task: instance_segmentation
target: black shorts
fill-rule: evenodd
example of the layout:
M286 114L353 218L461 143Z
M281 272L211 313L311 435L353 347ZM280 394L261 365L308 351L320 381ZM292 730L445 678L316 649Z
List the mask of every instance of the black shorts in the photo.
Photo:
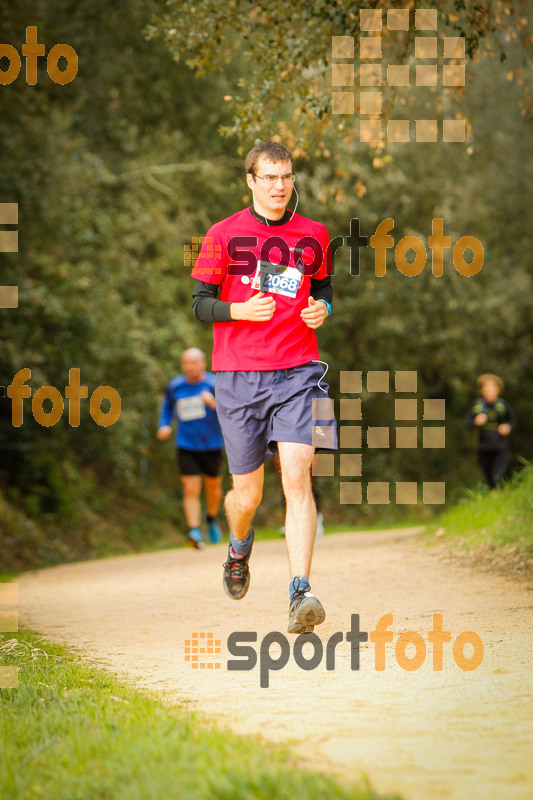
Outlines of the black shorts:
M205 451L195 451L182 448L177 448L177 462L180 473L185 476L192 475L205 475L209 477L218 477L221 471L223 456L222 449L218 449Z

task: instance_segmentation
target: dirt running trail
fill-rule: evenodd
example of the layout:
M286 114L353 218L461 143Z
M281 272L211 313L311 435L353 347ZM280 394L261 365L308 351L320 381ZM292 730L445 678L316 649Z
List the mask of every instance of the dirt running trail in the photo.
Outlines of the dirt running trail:
M354 780L365 772L379 792L400 792L406 800L529 800L533 795L532 673L530 660L533 586L443 560L442 555L416 542L416 529L328 536L317 541L311 584L327 610L327 620L317 630L324 645L333 632L350 630L350 614L360 614L361 630L372 631L383 614L392 613L394 642L386 645L386 670L374 670L374 643L362 644L360 671L351 671L349 643L343 640L336 648L336 670L326 672L325 657L313 672L298 668L292 654L285 669L270 673L270 687L259 687L259 665L250 671L227 671L227 636L234 631L258 631L257 653L262 639L270 631L287 631L288 573L284 540L256 542L251 563L252 582L248 595L238 603L226 597L221 586L221 564L225 559L226 545L211 546L201 552L183 549L66 565L26 574L19 579L20 620L55 641L80 648L87 656L176 701L185 699L192 708L216 715L240 734L259 733L274 741L289 742L304 764ZM210 632L223 643L221 656L199 656L221 662L221 669L194 669L184 656L184 643L195 632ZM408 630L420 633L428 646L426 660L417 671L404 671L394 658L397 636ZM465 629L478 633L484 644L484 660L478 668L467 673L455 665L451 644ZM434 671L428 635L436 612L443 614L444 628L452 632L452 642L444 646L443 671ZM310 644L302 652L311 657Z

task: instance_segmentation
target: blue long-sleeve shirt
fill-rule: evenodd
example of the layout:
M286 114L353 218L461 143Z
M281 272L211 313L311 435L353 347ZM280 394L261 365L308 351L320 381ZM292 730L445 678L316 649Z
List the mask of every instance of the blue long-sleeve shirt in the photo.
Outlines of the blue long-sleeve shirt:
M167 385L159 416L159 427L172 425L174 418L177 422L177 427L175 440L176 446L185 449L197 451L215 450L223 447L223 438L216 411L206 406L201 396L202 391L209 391L214 395L215 377L211 372L206 372L203 379L197 383L189 383L183 375L175 376Z

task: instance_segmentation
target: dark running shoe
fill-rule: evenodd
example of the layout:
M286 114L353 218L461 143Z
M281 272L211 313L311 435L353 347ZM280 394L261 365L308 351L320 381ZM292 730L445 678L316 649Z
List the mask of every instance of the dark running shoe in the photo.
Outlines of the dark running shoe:
M321 602L311 593L310 587L303 591L297 591L290 603L289 610L289 619L288 632L296 634L309 633L313 631L314 626L320 624L325 620L326 614Z
M231 542L228 548L228 559L223 565L224 570L223 575L223 584L226 594L233 599L238 600L242 599L246 594L248 590L250 582L250 573L248 563L250 557L253 544L253 528L252 531L252 545L248 554L244 556L234 555L232 551Z

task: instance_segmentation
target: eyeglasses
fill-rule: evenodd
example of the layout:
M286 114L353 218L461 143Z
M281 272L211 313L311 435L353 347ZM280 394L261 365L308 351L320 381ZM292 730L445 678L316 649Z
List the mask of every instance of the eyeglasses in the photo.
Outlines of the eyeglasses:
M275 185L280 178L285 185L292 184L295 180L296 177L294 173L290 173L282 176L276 175L270 175L260 176L252 172L252 175L264 181L269 185Z

